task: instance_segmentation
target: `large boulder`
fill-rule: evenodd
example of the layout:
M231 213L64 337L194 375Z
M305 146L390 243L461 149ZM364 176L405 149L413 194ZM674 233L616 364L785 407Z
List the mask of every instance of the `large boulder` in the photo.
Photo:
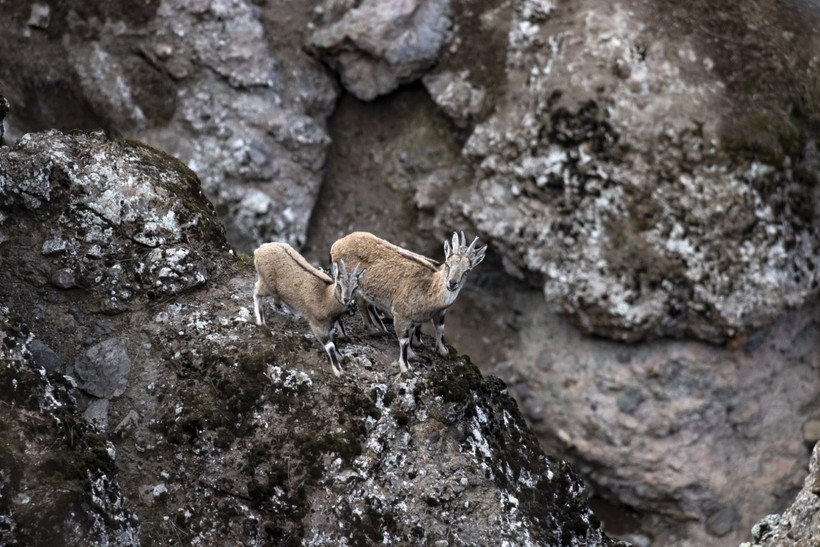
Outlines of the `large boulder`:
M342 83L347 90L362 100L370 100L393 91L401 84L413 81L437 61L439 52L448 40L452 23L449 14L451 0L366 0L362 2L345 2L340 4L334 0L328 0L322 9L323 17L318 28L309 37L309 45L339 72Z
M583 483L566 464L544 456L502 383L493 377L483 378L467 357L437 358L431 348L419 349L423 359L408 378L395 377L396 342L392 336L364 337L358 318L347 325L352 341L338 344L344 358L342 379L335 379L323 349L308 332L305 322L265 307L269 329L255 326L249 307L253 278L248 269L201 300L184 299L156 310L154 317L134 325L134 333L153 341L139 361L142 368L112 412L122 417L135 410L139 422L117 445L130 454L124 487L142 520L144 536L161 543L174 535L164 522L170 513L190 542L220 543L226 540L319 545L360 544L483 544L488 538L511 545L611 545L588 508Z
M475 95L490 91L493 110L475 125L462 151L476 173L474 185L454 198L442 225L468 219L491 239L512 272L540 279L546 300L589 332L626 341L662 336L691 336L716 343L762 328L786 310L817 294L820 234L813 220L818 198L816 145L807 130L812 122L809 110L803 117L789 106L795 101L812 101L793 90L812 81L812 40L801 40L801 13L779 13L773 1L754 10L720 7L704 0L663 15L641 3L604 5L592 0L571 7L540 1L519 2L503 16L503 7L480 14L481 22L508 26L505 64L498 78L507 85L489 87L475 70L472 49L442 61L444 83L432 76L425 79L434 99L459 121L476 116ZM714 13L732 23L717 40L710 31ZM747 91L759 72L761 90L753 95ZM724 61L731 54L744 60L738 67ZM775 26L762 28L753 22L765 17ZM788 61L779 66L777 59L789 51ZM680 32L692 25L697 32Z
M694 341L663 340L633 346L583 335L558 315L548 313L536 302L539 292L508 294L501 288L498 297L478 299L475 317L493 316L499 324L510 323L515 330L503 331L508 350L500 354L488 344L499 360L490 369L506 382L545 450L570 458L596 494L613 505L613 516L604 519L615 534L640 544L651 538L653 545L697 546L738 544L747 537L749 529L765 514L781 511L805 477L807 429L816 421L820 388L815 380L820 357L818 303L788 314L735 350ZM497 312L505 300L514 302L515 312ZM488 335L490 328L479 330L479 335Z
M49 337L32 341L33 359L49 371L61 368L75 377L86 394L108 399L124 393L134 354L134 342L121 336L110 318L144 304L161 301L215 282L235 260L210 201L205 198L196 175L175 158L139 142L107 139L101 132L71 135L53 131L27 134L12 147L0 147L0 281L0 300L13 309L22 309L52 326Z
M135 301L174 295L204 284L225 265L230 251L212 205L203 195L198 178L186 166L165 153L135 141L109 140L102 132L69 135L51 131L25 135L15 146L0 148L0 238L10 249L4 260L25 264L26 272L14 267L5 269L6 282L19 275L40 288L52 287L63 291L77 289L94 294L100 310L114 314Z

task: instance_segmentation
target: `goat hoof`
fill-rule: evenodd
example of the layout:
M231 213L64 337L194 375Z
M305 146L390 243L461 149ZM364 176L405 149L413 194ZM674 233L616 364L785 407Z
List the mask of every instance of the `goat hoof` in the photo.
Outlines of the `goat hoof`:
M399 361L393 361L395 362L391 363L391 367L398 367L399 369L398 373L395 376L400 377L410 372L411 372L411 367L410 369L409 365L405 368L406 367L402 367Z

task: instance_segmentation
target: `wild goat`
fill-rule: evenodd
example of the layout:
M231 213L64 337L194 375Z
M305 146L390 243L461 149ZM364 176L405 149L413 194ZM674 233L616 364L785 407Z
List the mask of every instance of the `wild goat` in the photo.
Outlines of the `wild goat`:
M487 246L476 249L477 236L468 247L463 232L459 243L458 234L454 233L451 246L449 240L444 242L445 260L442 264L392 244L367 232L354 232L336 241L331 248L331 259L359 263L369 272L360 287L360 293L367 301L378 309L388 312L393 316L394 328L400 344L399 365L401 373L409 371L407 359L411 336L422 322L432 320L436 328L436 350L443 356L449 355L449 351L443 342L444 316L447 310L454 302L466 279L467 273L484 259Z
M336 323L342 313L355 313L355 295L367 270L359 271L359 265L348 273L344 260L335 261L332 265L332 278L311 265L295 250L289 244L276 242L261 245L254 253L254 263L258 277L253 291L254 309L257 326L265 324L259 305L259 296L272 296L275 304L283 302L290 308L303 314L307 317L311 331L327 352L335 375L340 376L342 371L339 362L339 356L333 338Z

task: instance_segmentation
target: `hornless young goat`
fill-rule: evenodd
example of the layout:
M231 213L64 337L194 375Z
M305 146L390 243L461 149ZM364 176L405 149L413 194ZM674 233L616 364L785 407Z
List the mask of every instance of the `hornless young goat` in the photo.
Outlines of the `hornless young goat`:
M275 242L263 244L254 253L254 264L258 275L253 294L255 316L257 325L263 325L264 321L259 304L259 296L272 296L276 304L283 302L290 308L303 314L307 317L311 331L327 352L335 375L340 376L342 371L339 362L339 356L333 338L336 323L342 313L355 313L355 296L366 270L359 271L359 264L352 272L348 272L344 260L334 261L332 268L333 278L309 264L301 255L288 244Z
M359 262L369 273L360 286L360 294L375 307L393 315L394 328L400 343L399 367L402 374L408 370L407 357L411 336L420 324L430 319L436 327L436 350L445 357L450 352L443 343L444 317L446 311L454 302L466 279L467 273L484 259L487 246L476 249L477 236L468 247L462 232L460 243L458 234L454 233L451 246L449 241L444 242L445 260L442 264L392 244L367 232L354 232L336 241L331 248L332 261L345 260L350 263Z

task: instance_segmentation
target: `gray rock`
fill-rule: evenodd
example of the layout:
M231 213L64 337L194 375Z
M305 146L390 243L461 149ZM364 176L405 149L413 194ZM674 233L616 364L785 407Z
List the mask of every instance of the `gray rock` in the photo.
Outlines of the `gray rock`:
M133 409L131 409L115 428L112 433L121 437L131 432L138 426L140 419L139 413Z
M820 441L820 419L816 418L805 420L802 427L803 439L807 444L813 445L819 441Z
M93 426L100 432L107 432L108 428L109 418L108 414L109 410L109 399L93 399L88 405L83 413L83 416L86 421Z
M41 251L44 256L50 256L54 255L63 254L67 251L68 244L66 241L59 239L50 239L43 243Z
M11 117L10 134L16 139L38 128L101 128L160 147L192 168L201 179L205 193L215 203L234 247L249 251L262 242L278 238L300 246L306 238L307 223L319 189L328 139L324 125L336 98L336 88L327 70L300 48L311 10L291 10L291 16L281 17L282 6L249 1L219 2L207 8L201 3L177 0L141 5L138 9L117 0L99 12L61 11L55 25L55 10L50 10L50 21L38 14L47 6L39 1L31 9L30 27L23 27L30 12L9 14L8 32L0 33L0 65L26 69L8 71L3 90L20 116ZM22 33L28 34L24 60L15 45ZM248 213L245 207L260 200L261 213ZM28 91L32 86L44 90L41 98ZM36 107L43 100L52 107L46 110ZM60 88L71 92L50 94L48 90Z
M51 280L53 285L61 289L69 289L77 286L76 279L73 271L69 268L63 268L55 271L52 275Z
M50 5L38 2L31 3L31 11L29 19L26 24L30 27L43 30L48 28L50 21Z
M534 422L540 422L545 418L544 411L544 405L536 398L527 398L523 400L522 405L524 412L528 419Z
M324 126L336 97L336 90L324 69L293 44L302 41L296 32L304 26L281 17L279 6L268 6L269 16L250 2L224 2L210 10L181 0L162 4L152 25L155 32L145 47L161 53L157 62L176 77L177 114L166 127L145 127L142 136L183 160L200 176L205 191L217 206L231 244L248 252L264 241L285 240L300 248L306 239L307 223L320 187L328 137ZM114 34L107 35L107 48L116 51L121 37ZM178 140L177 135L192 130L197 138ZM86 63L87 56L77 54L77 63ZM275 51L269 44L283 42ZM199 29L195 32L177 32L181 29ZM198 63L184 62L196 58Z
M448 40L451 21L448 14L450 7L450 0L364 0L355 7L344 11L338 20L326 21L310 36L309 44L340 73L341 80L346 89L362 100L371 100L417 78L435 62L440 50ZM333 14L333 9L326 9L327 14Z
M62 364L61 358L47 345L39 339L34 339L29 346L34 363L38 366L44 368L46 372L52 372L58 369Z
M646 397L641 389L637 387L628 387L617 397L617 406L620 411L627 414L631 414L645 401Z
M770 514L767 515L753 526L751 531L752 537L755 541L759 541L769 532L773 530L775 526L777 526L779 518L780 518L778 514Z
M132 362L128 354L125 341L118 337L110 338L92 346L82 355L75 360L73 369L78 381L78 387L87 393L95 397L108 399L122 395L126 389Z
M739 518L738 510L733 506L728 506L710 515L706 522L706 530L712 535L718 537L724 537L732 531Z
M740 543L759 517L772 510L772 499L788 499L805 477L806 445L800 428L813 417L820 389L811 379L816 377L817 348L802 361L791 358L794 346L819 312L818 304L795 312L772 324L765 345L752 355L695 341L671 340L629 346L602 339L590 339L568 324L564 316L547 312L545 304L537 304L538 291L518 296L519 302L530 302L523 310L517 345L504 355L506 367L489 370L529 382L528 399L518 402L522 407L542 405L545 419L529 423L546 447L559 441L569 448L558 454L587 470L586 479L596 490L611 492L611 499L631 508L641 521L637 531L664 545L712 545L717 539L704 525L717 509L734 506L738 519L719 544ZM478 310L496 309L512 295L501 292L494 300L482 294ZM554 363L548 371L540 370L537 360L543 356ZM623 363L624 348L631 348L629 363ZM681 524L682 516L690 514L690 524ZM455 348L462 341L451 334ZM509 331L498 336L505 341Z
M0 398L3 402L3 426L0 430L0 441L3 469L13 470L14 480L3 479L3 503L0 509L0 545L107 545L123 547L137 547L140 543L140 524L138 516L127 502L114 459L115 447L96 429L85 426L70 383L58 374L43 375L32 362L20 357L20 350L31 352L32 348L24 338L16 349L0 343L0 360L2 364ZM0 308L0 340L15 335L19 319L11 320L5 305ZM48 477L59 477L59 494L55 495L54 484L49 484ZM60 526L53 526L55 517L61 522Z
M422 80L431 97L441 109L461 127L467 127L476 121L485 108L486 94L483 89L472 84L468 79L469 71L465 70L458 74L447 71L425 75Z

